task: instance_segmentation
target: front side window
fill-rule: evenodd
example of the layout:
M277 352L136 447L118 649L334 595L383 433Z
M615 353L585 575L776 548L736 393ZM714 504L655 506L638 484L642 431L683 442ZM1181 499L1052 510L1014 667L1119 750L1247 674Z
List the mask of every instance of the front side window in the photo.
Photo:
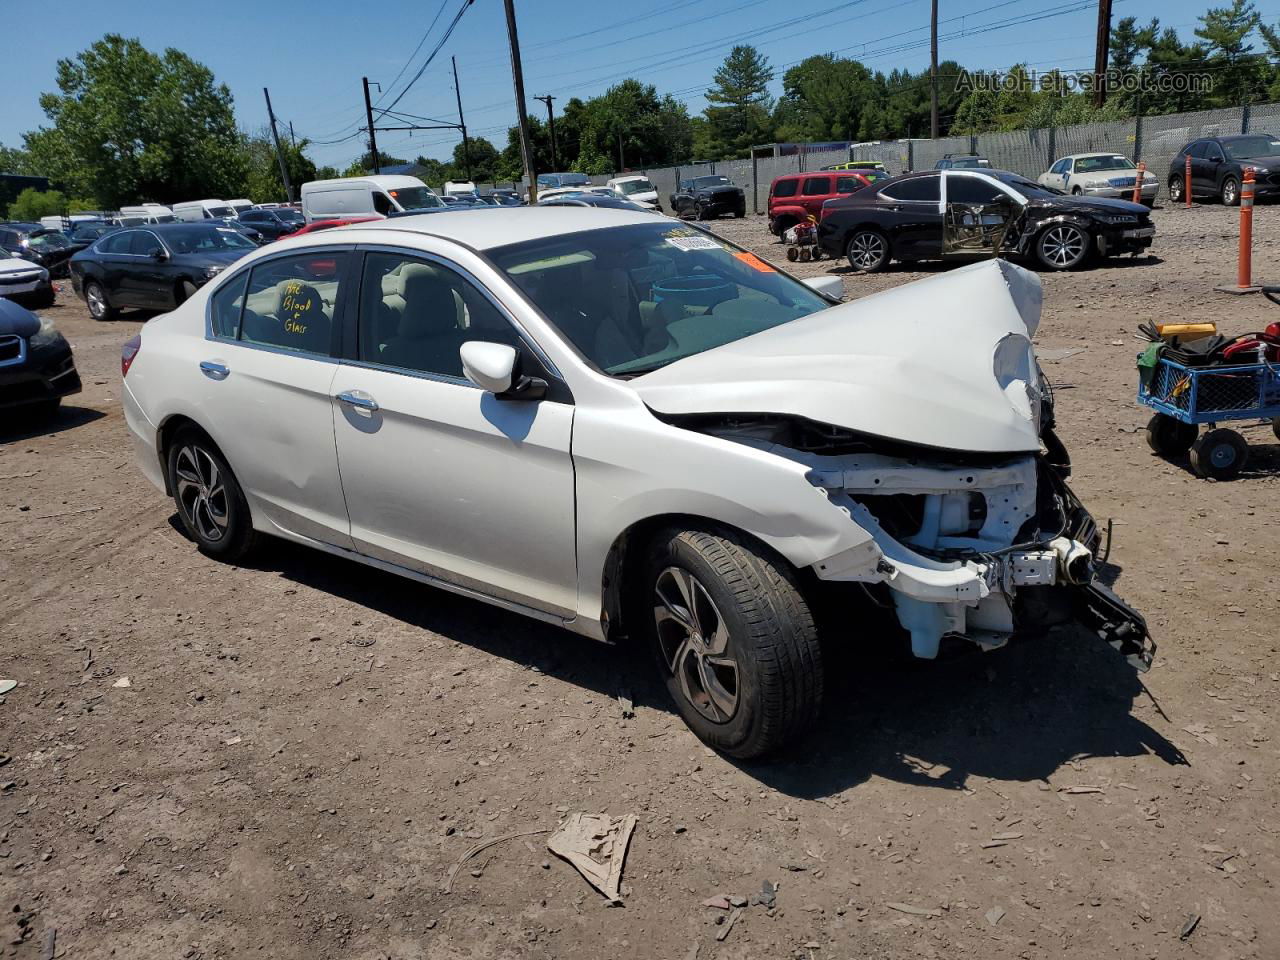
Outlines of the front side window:
M510 323L478 288L458 272L434 262L399 254L369 253L365 260L360 313L360 357L363 361L418 372L463 379L460 348L469 339L518 345L518 335Z
M939 176L931 175L904 180L889 185L882 189L881 195L894 200L924 202L937 202L940 198Z
M1204 148L1204 157L1211 161L1220 161L1224 158L1222 151L1218 144L1212 142L1206 141Z
M989 204L998 201L1006 195L992 183L975 176L949 176L947 182L947 199L949 203Z
M156 249L163 249L162 245L156 235L150 231L136 230L130 232L130 243L128 253L138 256L150 256Z
M860 189L865 184L860 178L852 176L842 176L836 178L835 194L846 194L853 193Z
M804 180L803 195L808 196L823 196L830 193L830 179L827 177L811 177Z
M389 215L395 208L389 197L378 191L372 192L372 200L375 212L384 216Z
M340 291L342 271L348 254L342 252L319 251L271 260L253 267L249 280L239 338L245 342L271 346L297 352L328 356L331 350L334 311Z
M799 181L795 179L787 179L775 182L773 193L774 197L792 197L796 195Z
M579 232L518 243L488 251L492 261L589 361L608 374L623 377L638 375L687 357L828 308L831 303L751 253L690 227L657 222Z

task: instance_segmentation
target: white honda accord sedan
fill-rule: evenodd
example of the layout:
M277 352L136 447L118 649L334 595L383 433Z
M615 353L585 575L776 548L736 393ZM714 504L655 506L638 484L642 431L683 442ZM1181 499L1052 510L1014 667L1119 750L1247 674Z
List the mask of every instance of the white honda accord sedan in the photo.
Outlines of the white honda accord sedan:
M824 643L897 643L928 659L954 639L996 649L1014 635L1079 620L1144 669L1153 651L1141 617L1093 579L1098 529L1064 482L1069 470L1030 344L1041 306L1038 278L1001 260L975 265L842 306L837 277L801 282L718 237L650 213L567 207L448 212L354 225L270 245L238 262L174 311L151 320L123 351L123 405L144 474L173 497L183 526L206 555L234 562L263 534L286 538L609 641L629 637L650 645L679 712L703 741L735 757L758 757L788 744L821 707Z

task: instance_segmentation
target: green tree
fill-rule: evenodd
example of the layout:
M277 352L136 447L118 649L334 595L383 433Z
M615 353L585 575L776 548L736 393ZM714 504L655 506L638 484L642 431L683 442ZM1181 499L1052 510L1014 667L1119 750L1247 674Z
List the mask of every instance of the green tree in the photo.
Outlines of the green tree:
M1206 42L1208 52L1207 67L1215 72L1214 101L1224 105L1235 105L1252 100L1263 84L1264 78L1261 67L1247 38L1261 23L1261 17L1251 0L1234 0L1229 7L1211 8L1199 18L1202 25L1195 30L1195 35Z
M170 202L197 196L233 195L245 182L246 165L228 87L215 81L211 70L172 47L157 56L138 41L110 33L73 58L57 61L56 80L59 92L42 94L39 102L52 124L24 136L32 161L46 168L51 178L94 195L103 206L114 207L145 197Z
M27 188L22 191L10 205L7 216L11 219L34 222L45 216L64 216L74 211L87 209L92 206L91 202L79 199L71 199L59 190L38 191L33 188Z
M278 202L286 199L284 184L281 178L279 162L269 128L264 127L255 134L245 137L243 148L248 162L244 195L256 202ZM281 141L281 150L296 199L301 184L320 178L314 163L304 154L309 142L304 139L295 147L291 141Z
M1272 101L1280 100L1280 29L1260 23L1259 28L1267 48L1267 59L1270 65L1266 95L1267 99Z
M468 150L464 151L464 145L460 142L455 146L453 152L452 168L447 176L440 179L461 179L467 175L467 162L469 157L471 179L477 183L493 183L496 177L500 154L494 145L488 139L471 137L468 141Z
M712 155L696 159L721 159L748 156L750 146L773 141L772 114L773 103L767 91L774 74L766 58L751 45L739 45L734 47L714 76L715 85L705 93L709 105L705 112L710 134L707 145Z

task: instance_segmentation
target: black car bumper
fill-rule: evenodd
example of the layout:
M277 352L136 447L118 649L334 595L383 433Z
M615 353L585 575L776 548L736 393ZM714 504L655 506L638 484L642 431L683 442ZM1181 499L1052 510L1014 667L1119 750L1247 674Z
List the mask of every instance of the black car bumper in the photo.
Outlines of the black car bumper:
M75 366L71 348L65 340L60 339L53 344L27 351L24 362L0 365L0 409L47 402L82 391L82 384Z
M698 200L698 205L707 216L735 215L742 217L745 213L745 196L728 196L718 195Z
M1099 254L1114 255L1130 253L1138 253L1149 248L1154 240L1155 228L1148 225L1110 227L1096 232L1096 242Z

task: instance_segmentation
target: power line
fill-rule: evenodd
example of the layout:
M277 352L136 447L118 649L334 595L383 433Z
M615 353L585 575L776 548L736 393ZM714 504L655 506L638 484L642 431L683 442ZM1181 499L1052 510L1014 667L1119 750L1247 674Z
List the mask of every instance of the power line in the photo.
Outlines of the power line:
M391 91L417 55L443 12L449 0L443 0L431 22L419 40L413 51L402 66L387 88L387 93L379 96L378 103Z
M396 106L416 83L453 33L466 10L470 7L474 0L463 0L462 4L442 36L413 77L391 103L380 112L385 113Z

